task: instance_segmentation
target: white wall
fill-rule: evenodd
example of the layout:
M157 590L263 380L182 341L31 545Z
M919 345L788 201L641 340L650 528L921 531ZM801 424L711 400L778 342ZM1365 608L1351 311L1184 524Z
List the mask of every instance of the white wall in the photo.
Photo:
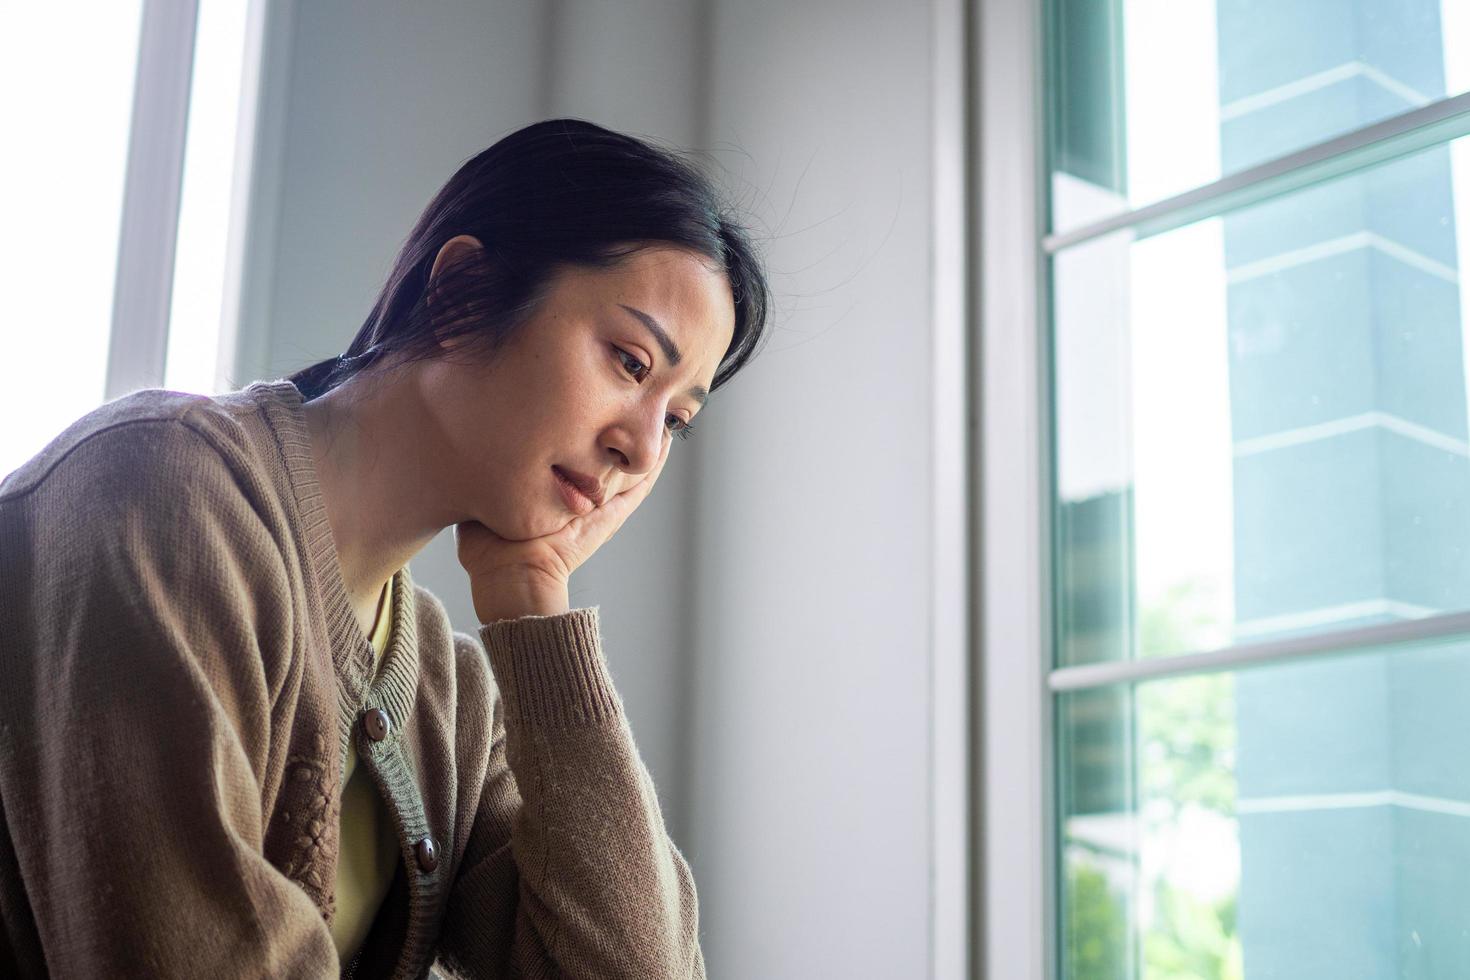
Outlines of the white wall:
M704 943L712 976L910 978L928 973L928 625L930 262L929 22L927 5L889 0L783 3L776 0L716 0L707 131L736 183L772 234L767 253L779 301L776 336L763 356L709 404L697 477L696 670L691 843L708 930Z
M608 657L674 837L694 867L701 898L701 937L712 978L921 977L929 973L929 611L931 248L930 22L928 5L899 0L781 3L770 0L565 0L549 3L276 2L265 85L277 87L276 133L264 130L242 311L241 379L282 374L345 348L418 211L459 162L513 128L546 115L572 115L707 151L764 244L777 298L773 340L746 372L712 397L695 438L676 447L656 493L573 580L573 604L601 604ZM447 602L460 628L474 628L473 612L452 548L441 541L412 562L416 577Z

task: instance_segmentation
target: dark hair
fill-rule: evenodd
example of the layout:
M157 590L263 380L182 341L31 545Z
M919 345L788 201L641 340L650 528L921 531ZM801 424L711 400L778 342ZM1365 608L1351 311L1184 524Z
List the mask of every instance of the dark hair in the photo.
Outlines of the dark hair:
M401 354L407 361L436 355L441 339L470 333L470 347L492 354L529 315L559 265L606 267L640 248L659 243L685 248L723 267L731 287L735 313L734 335L711 384L712 391L728 381L754 355L764 332L770 293L765 274L744 229L732 220L709 181L679 155L585 121L558 118L530 125L506 136L462 165L428 204L401 248L374 306L343 355L314 364L289 376L307 401L320 396L389 354ZM442 266L429 296L431 268L443 244L461 233L475 236L484 246Z

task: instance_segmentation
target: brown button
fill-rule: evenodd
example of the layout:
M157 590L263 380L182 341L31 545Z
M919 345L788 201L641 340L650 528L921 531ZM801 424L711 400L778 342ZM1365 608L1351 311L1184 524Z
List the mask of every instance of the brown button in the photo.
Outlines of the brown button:
M362 716L362 723L365 731L373 741L380 742L386 738L391 730L391 722L386 712L380 708L374 708L365 712Z
M431 836L426 836L417 842L415 850L418 866L425 872L432 872L438 866L438 853L436 845Z

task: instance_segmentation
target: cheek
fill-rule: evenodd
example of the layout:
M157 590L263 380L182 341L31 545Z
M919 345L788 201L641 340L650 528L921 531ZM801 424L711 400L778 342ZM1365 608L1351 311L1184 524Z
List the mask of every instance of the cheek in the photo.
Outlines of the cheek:
M612 372L597 360L597 344L589 344L583 356L526 356L502 361L501 369L479 380L471 406L456 423L455 450L474 455L478 464L468 468L481 480L494 485L511 500L541 499L552 463L593 466L599 462L599 433L615 419L622 406L618 400L637 393L630 380L627 390L620 388Z
M540 409L534 412L535 427L543 439L553 444L558 451L585 454L588 450L587 444L596 437L596 433L614 418L622 405L621 399L632 397L628 389L637 390L630 382L625 390L607 372L584 368L569 372L535 395ZM594 462L583 457L582 461L585 465Z

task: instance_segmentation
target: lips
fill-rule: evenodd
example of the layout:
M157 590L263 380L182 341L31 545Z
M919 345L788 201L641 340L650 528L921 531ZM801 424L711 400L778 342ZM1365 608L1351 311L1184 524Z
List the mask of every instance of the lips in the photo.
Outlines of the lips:
M597 506L602 506L604 491L599 481L585 474L565 469L559 466L553 466L553 470L574 486Z

